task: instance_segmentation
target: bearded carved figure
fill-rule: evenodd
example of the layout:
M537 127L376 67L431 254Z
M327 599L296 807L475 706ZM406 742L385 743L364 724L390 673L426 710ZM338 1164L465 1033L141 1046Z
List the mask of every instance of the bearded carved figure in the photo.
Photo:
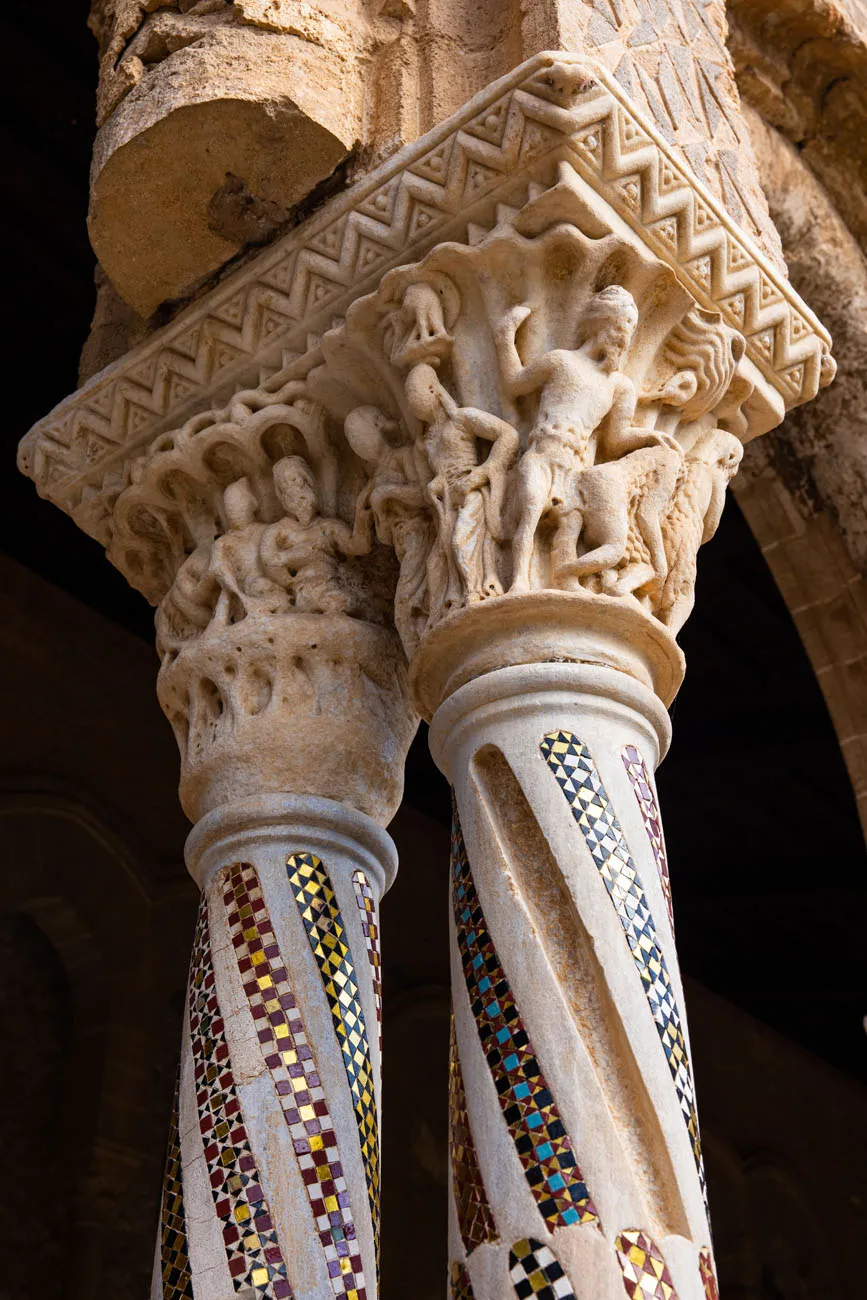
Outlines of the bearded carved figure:
M344 424L346 440L368 468L370 503L377 539L394 547L400 564L395 620L409 656L436 624L472 606L536 591L580 593L637 607L677 633L691 607L697 547L715 532L727 483L739 463L745 404L752 401L756 382L740 334L698 306L670 270L625 234L602 233L565 162L558 183L530 202L510 221L467 245L441 244L420 263L387 274L378 292L353 304L345 324L323 338L324 365L310 376L311 388Z

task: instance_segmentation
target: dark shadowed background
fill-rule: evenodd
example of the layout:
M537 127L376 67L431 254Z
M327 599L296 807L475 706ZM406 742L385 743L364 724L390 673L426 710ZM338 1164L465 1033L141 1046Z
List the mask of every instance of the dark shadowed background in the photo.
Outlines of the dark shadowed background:
M108 564L100 549L16 472L14 450L29 426L72 389L94 305L93 262L85 227L96 64L85 0L44 0L5 11L0 222L6 255L7 391L0 483L0 643L4 704L0 717L0 850L3 854L4 906L0 915L0 1019L5 1157L32 1226L3 1269L0 1300L34 1295L71 1299L147 1296L162 1158L195 900L181 861L186 825L174 799L177 753L153 691L152 612ZM681 639L690 668L673 713L674 745L659 774L724 1300L858 1300L867 1294L857 1243L867 1241L865 975L865 848L846 771L822 696L786 608L737 505L730 500L718 534L702 553L696 610ZM392 828L401 853L401 874L382 911L385 957L384 1300L407 1300L407 1269L414 1278L411 1300L444 1294L448 984L446 909L448 793L420 734L409 757L404 807Z

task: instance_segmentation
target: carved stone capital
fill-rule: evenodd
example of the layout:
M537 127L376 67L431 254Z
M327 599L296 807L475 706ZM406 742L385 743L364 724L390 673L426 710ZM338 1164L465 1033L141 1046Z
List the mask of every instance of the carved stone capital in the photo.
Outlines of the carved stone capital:
M161 436L129 468L129 483L114 505L109 557L155 605L160 669L157 694L181 747L181 802L194 820L216 807L257 793L286 790L346 801L380 821L388 821L401 801L403 756L416 726L408 696L405 658L390 621L396 568L391 553L372 536L366 477L325 411L300 380L238 393L226 408L197 415L175 432Z
M691 609L697 547L713 533L744 441L766 431L834 376L827 334L786 282L601 68L569 53L536 56L250 262L149 341L59 406L23 440L20 463L40 489L106 545L113 561L160 609L161 695L185 748L188 773L206 767L206 738L245 723L240 751L257 751L256 700L297 699L297 682L310 680L305 618L364 641L406 708L404 670L389 610L410 661L415 703L427 716L468 675L528 659L596 659L625 668L670 701L683 673L674 636ZM278 650L249 629L280 627ZM230 668L246 637L245 672ZM189 806L208 806L208 796L189 794Z

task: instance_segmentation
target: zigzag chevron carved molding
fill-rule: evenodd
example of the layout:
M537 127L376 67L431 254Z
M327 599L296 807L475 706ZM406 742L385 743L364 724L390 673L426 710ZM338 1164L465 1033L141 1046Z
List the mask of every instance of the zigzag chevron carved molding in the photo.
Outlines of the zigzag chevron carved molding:
M319 360L318 337L391 267L416 260L442 240L471 241L524 203L532 187L552 185L560 163L567 160L609 211L674 271L703 307L717 311L745 336L749 356L786 409L810 399L833 375L829 336L816 318L701 183L626 100L620 87L604 70L573 54L540 54L471 100L462 110L254 258L147 341L61 403L23 438L19 455L20 469L35 480L39 492L75 517L80 526L105 544L109 509L127 482L128 462L162 432L280 369L282 379L303 375Z

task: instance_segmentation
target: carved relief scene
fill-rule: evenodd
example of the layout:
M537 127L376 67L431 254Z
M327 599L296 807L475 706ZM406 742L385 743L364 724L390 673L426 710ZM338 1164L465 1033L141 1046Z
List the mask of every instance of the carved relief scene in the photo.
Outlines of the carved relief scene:
M444 243L418 264L387 274L378 293L354 303L343 326L323 338L324 366L310 375L311 386L344 422L346 439L369 468L371 509L377 538L394 546L401 567L395 618L410 655L426 629L463 607L533 590L579 591L632 602L677 632L692 608L696 550L716 530L727 484L739 465L746 420L742 408L755 387L740 334L697 305L668 268L628 237L600 223L572 167L561 162L558 182L468 246Z
M370 745L373 763L380 740L387 754L411 736L414 722L405 697L405 662L390 619L397 570L392 554L374 535L371 489L362 464L304 382L278 375L255 390L239 392L226 407L193 417L177 431L161 436L129 469L129 485L116 499L110 556L156 607L156 641L161 663L157 692L181 746L186 802L202 797L198 787L209 784L211 755L227 742L238 755L256 754L258 782L271 752L280 746L278 717L317 727L323 742L346 725L347 697L334 687L335 676L379 738ZM295 765L305 766L296 746Z

